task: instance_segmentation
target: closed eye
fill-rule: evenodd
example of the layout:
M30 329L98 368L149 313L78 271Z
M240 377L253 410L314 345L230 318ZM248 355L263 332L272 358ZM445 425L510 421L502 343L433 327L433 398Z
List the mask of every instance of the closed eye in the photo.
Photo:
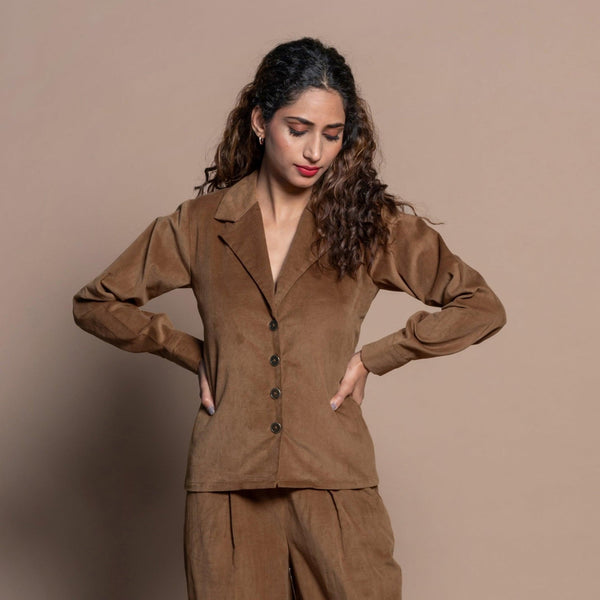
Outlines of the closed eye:
M307 132L305 131L299 131L292 129L294 128L289 128L289 133L294 136L298 137L303 135ZM336 136L332 136L325 134L326 139L330 141L337 141L341 138L339 134Z

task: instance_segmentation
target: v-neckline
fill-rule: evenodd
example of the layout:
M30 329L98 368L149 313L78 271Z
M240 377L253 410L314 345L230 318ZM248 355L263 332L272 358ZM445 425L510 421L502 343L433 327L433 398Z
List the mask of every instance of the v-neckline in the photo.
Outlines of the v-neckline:
M262 210L257 199L256 203L259 212L261 227L262 239L265 255L267 259L268 269L271 280L271 288L275 297L277 294L277 286L283 275L289 261L288 259L294 248L298 235L302 221L305 217L307 211L306 206L300 215L294 232L278 273L277 278L274 277L266 236L266 230Z

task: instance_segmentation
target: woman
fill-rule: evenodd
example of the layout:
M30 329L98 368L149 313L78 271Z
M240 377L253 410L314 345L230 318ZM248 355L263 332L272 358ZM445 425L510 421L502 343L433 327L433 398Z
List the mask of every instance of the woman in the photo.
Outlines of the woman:
M366 104L357 94L351 70L337 51L310 37L278 45L263 58L254 80L242 90L198 196L180 204L172 214L156 218L109 267L74 296L74 319L81 328L127 351L156 353L198 374L201 402L192 432L186 477L185 552L189 597L195 599L335 599L400 599L402 571L393 558L394 539L388 515L379 495L372 440L360 412L368 373L384 374L412 360L454 353L495 334L505 323L505 309L481 276L449 250L437 232L386 192L373 166L375 147L373 127ZM356 350L361 323L379 289L404 291L441 310L412 314L404 327ZM167 316L139 309L150 299L180 286L193 288L204 327L203 341L174 328Z

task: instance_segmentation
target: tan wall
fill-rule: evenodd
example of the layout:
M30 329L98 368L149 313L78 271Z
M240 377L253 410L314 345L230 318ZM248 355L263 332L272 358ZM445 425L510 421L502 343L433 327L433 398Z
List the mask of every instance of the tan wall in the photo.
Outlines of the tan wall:
M162 359L120 351L76 329L71 316L71 295L106 266L154 218L193 196L239 89L251 78L261 56L279 42L309 34L334 45L347 57L375 117L385 160L381 174L392 190L446 224L439 229L454 252L480 270L505 303L510 323L497 337L452 357L415 362L379 378L369 377L364 411L376 443L382 491L396 531L396 555L404 570L406 600L586 600L600 597L598 398L598 276L599 40L600 10L593 0L341 2L238 3L59 0L41 1L4 0L0 18L2 100L2 355L0 597L11 599L148 599L185 597L182 553L183 481L187 445L198 400L195 376ZM395 293L380 293L365 322L362 343L388 333L385 316L395 312L398 329L417 304ZM177 326L201 335L201 324L190 291L178 291L151 302L148 308L167 311Z

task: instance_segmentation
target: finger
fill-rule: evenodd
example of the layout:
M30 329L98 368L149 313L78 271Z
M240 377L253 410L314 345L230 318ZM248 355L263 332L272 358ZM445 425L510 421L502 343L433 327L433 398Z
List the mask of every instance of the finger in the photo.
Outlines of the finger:
M342 379L341 383L336 394L331 398L330 403L331 407L334 411L337 410L347 396L351 394L354 387L355 386L348 381L350 380Z
M205 408L210 415L214 415L215 409L214 402L206 376L204 374L201 378L200 385L200 393L201 403Z
M201 395L201 404L207 411L210 415L213 415L215 411L214 403L212 399L208 396L204 395Z

